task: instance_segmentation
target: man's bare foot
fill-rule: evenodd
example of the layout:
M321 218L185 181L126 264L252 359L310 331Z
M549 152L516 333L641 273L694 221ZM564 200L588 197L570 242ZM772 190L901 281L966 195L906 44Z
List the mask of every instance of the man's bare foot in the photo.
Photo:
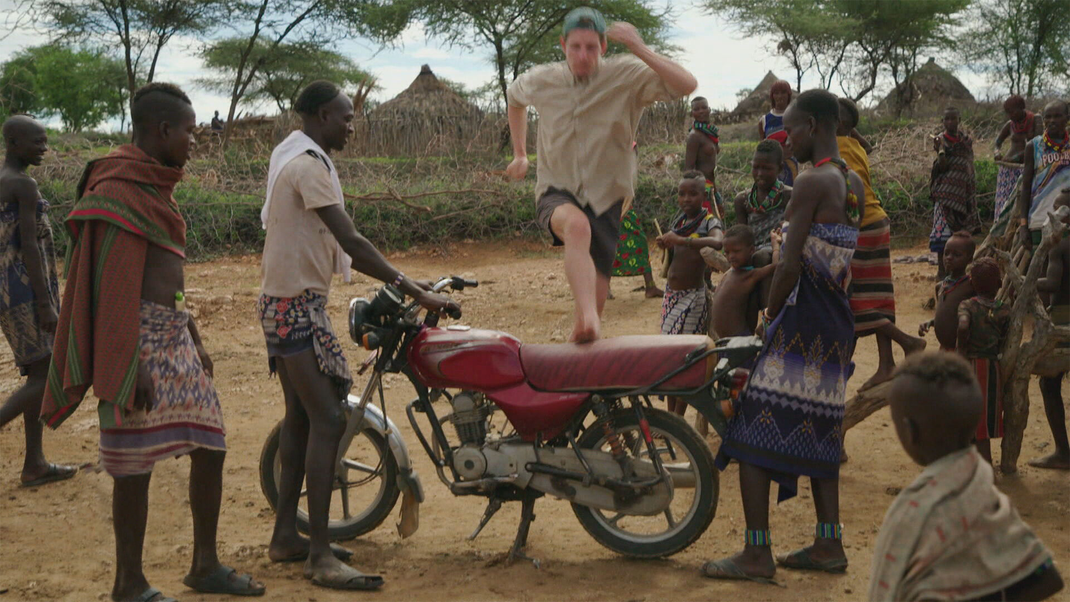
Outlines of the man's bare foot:
M645 288L645 298L663 298L664 294L663 290L655 286Z
M596 340L600 337L600 320L596 313L593 318L584 318L582 315L577 317L576 323L573 331L569 338L569 342L576 343L587 343Z
M1045 469L1064 470L1070 470L1070 453L1056 451L1050 455L1028 461L1029 466Z
M924 351L927 346L927 342L925 339L908 335L908 343L901 345L906 356L907 356Z
M861 385L859 389L859 392L870 389L891 379L894 373L894 365L890 367L878 367L877 372Z

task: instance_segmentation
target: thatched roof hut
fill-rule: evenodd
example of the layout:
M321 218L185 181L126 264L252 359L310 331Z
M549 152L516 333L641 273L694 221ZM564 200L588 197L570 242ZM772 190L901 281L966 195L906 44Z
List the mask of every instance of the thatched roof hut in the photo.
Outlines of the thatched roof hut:
M919 68L915 73L889 93L876 107L876 113L898 115L905 112L916 116L939 114L949 105L975 104L976 100L972 94L953 74L936 64L934 57L929 59L926 64Z
M459 143L463 144L475 137L484 113L477 107L467 101L436 77L429 65L424 64L418 75L408 87L394 98L383 103L367 115L365 134L372 139L381 138L390 143L381 146L388 154L428 154L456 148Z

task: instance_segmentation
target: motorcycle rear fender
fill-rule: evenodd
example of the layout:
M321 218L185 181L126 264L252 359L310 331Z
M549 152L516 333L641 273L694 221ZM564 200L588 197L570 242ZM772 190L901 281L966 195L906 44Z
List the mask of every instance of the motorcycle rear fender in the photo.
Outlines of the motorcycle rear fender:
M406 445L393 421L386 417L378 406L370 403L364 407L364 423L382 436L387 442L393 454L398 467L397 484L402 493L406 495L412 495L417 503L422 503L425 498L422 483L412 467L410 456ZM349 395L347 402L352 412L360 402L360 397L355 395Z

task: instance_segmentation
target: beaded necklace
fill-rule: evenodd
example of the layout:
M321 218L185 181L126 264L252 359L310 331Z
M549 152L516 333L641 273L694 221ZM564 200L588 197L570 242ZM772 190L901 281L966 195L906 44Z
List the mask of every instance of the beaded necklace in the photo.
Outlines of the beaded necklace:
M776 206L775 202L785 186L781 180L777 179L769 191L764 199L757 200L757 184L752 185L748 198L748 204L752 212L756 214L764 214Z
M1063 140L1056 142L1051 139L1046 129L1043 135L1044 143L1055 152L1061 152L1066 149L1070 140L1070 132L1064 132Z

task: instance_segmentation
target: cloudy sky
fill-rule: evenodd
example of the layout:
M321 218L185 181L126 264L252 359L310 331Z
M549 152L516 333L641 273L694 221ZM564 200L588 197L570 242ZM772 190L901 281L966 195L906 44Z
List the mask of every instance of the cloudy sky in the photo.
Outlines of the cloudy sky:
M770 53L770 39L744 37L719 18L694 7L679 8L670 35L671 42L682 49L678 58L698 79L699 87L696 94L706 96L714 107L729 108L735 106L737 91L746 88L753 88L769 70L794 83L794 73L787 61ZM373 97L379 100L388 100L406 88L417 75L422 64L429 64L436 74L475 88L493 79L493 69L486 55L448 47L428 38L420 25L414 25L407 30L396 48L384 49L356 40L343 42L338 49L377 77L382 88ZM193 81L204 74L201 62L196 56L200 42L188 39L176 39L164 50L157 72L157 81L171 81L184 87L191 97L200 120L207 121L215 110L226 116L228 103L225 97L198 89ZM43 32L17 31L0 40L0 63L22 48L46 42ZM956 75L979 97L989 95L982 79L967 71L957 70ZM0 37L10 31L9 19L5 24L4 15L14 9L18 0L0 0ZM804 77L804 87L815 84ZM274 107L264 107L269 113Z

